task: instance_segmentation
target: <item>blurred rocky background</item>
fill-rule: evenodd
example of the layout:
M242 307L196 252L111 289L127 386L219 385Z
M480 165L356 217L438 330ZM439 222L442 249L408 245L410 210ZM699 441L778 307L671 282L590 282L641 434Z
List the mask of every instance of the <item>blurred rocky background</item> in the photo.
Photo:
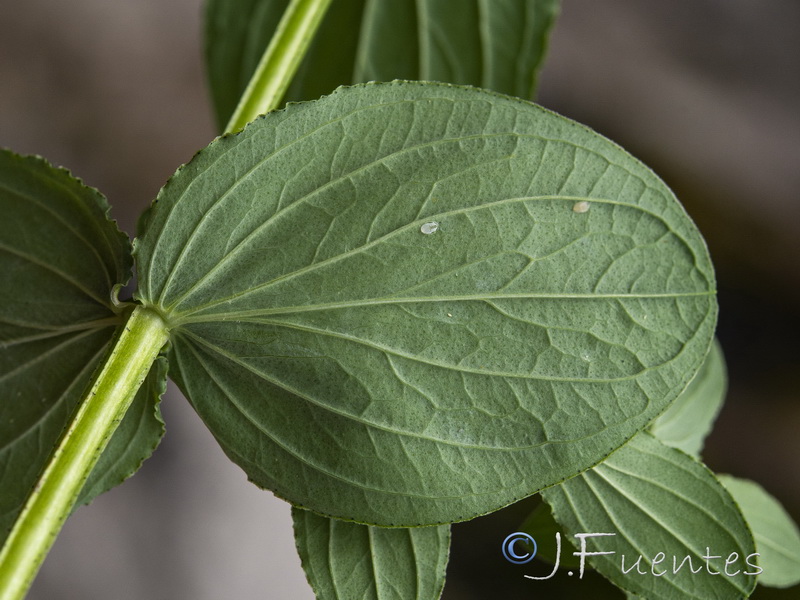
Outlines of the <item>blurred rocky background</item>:
M707 238L718 272L721 310L719 334L730 368L730 395L704 453L714 470L757 480L782 501L796 520L800 520L800 356L797 341L800 300L800 109L800 3L793 0L564 0L541 83L540 103L606 134L651 166L674 189ZM137 216L173 172L215 136L202 65L201 0L139 0L130 3L101 0L0 0L0 144L21 153L41 154L107 194L122 229L133 233ZM293 544L288 506L247 483L239 468L229 462L177 391L171 387L162 405L168 431L162 445L135 478L77 511L66 525L30 594L30 600L311 599ZM491 516L454 527L454 547L444 599L529 598L545 591L503 563L498 546L531 507L524 503ZM755 598L797 598L796 590L756 592Z

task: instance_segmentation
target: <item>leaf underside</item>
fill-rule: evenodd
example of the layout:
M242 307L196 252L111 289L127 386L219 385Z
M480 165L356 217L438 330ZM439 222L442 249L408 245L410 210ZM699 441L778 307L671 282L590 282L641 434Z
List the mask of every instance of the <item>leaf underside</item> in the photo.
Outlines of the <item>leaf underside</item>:
M755 577L744 572L756 573L754 558L746 559L756 552L752 536L736 504L725 489L704 465L689 455L665 445L644 431L595 467L557 486L543 491L542 496L552 507L554 516L570 536L576 533L612 533L616 535L587 539L587 552L614 552L610 555L589 556L587 560L593 567L620 588L652 600L727 598L732 600L747 597L755 587ZM717 557L707 561L702 558L708 555Z
M675 398L701 364L711 340L716 314L712 268L702 238L670 192L649 170L612 143L585 128L527 102L472 89L444 85L397 82L345 88L319 101L296 105L255 121L240 134L221 138L200 153L168 182L150 212L147 229L136 244L141 301L160 310L174 329L170 372L230 457L258 484L297 504L330 516L376 525L415 526L457 521L492 511L592 466L635 434Z
M305 572L318 600L328 600L356 598L366 600L437 600L443 589L450 542L450 525L419 528L379 528L331 519L302 509L293 508L292 513L297 547Z
M106 216L108 208L105 198L61 169L56 169L37 157L22 157L0 149L0 275L0 543L5 538L110 343L121 320L111 303L112 288L130 278L131 261L129 241ZM136 470L159 440L163 429L155 413L155 399L137 395L133 414L126 416L90 479L90 487L80 496L83 503L116 484Z
M461 0L456 11L451 0L337 0L330 8L299 71L287 94L287 101L316 99L341 85L371 81L389 81L395 79L430 80L472 85L515 96L532 99L535 93L538 72L545 54L548 36L558 9L558 0ZM220 129L227 123L259 62L286 7L289 0L210 0L206 7L206 59L210 85Z

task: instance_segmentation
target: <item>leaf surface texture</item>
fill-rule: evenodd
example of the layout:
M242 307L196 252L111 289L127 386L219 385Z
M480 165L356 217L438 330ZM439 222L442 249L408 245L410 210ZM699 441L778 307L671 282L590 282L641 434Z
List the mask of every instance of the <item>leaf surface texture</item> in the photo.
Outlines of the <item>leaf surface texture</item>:
M297 504L327 515L377 525L413 526L449 522L487 513L592 466L640 430L677 396L700 365L710 343L716 316L713 273L703 240L669 190L647 168L598 134L532 104L486 92L438 84L396 83L358 86L260 118L238 135L218 139L175 175L159 196L137 249L141 301L161 312L174 329L170 371L230 457L258 484Z

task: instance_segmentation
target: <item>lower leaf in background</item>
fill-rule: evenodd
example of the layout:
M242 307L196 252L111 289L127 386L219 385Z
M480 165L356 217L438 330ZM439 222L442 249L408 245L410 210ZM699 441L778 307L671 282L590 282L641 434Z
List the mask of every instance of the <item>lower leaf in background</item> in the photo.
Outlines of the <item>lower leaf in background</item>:
M435 600L440 597L444 584L450 544L450 525L415 528L384 528L351 523L329 518L298 508L292 508L297 549L309 582L319 600L354 599L397 600Z
M556 521L561 524L569 535L602 533L611 535L586 538L586 548L582 548L593 567L622 589L652 600L726 598L735 599L749 596L756 584L756 577L761 571L756 565L755 544L742 515L727 491L704 465L681 451L669 447L643 431L599 465L559 485L542 492L542 496L552 508Z
M718 478L737 502L753 533L758 557L757 562L763 570L758 580L760 585L784 588L800 583L800 533L797 526L778 501L755 482L720 474Z
M553 536L564 528L573 532L582 527L610 527L603 531L623 535L630 541L619 546L604 538L598 538L597 544L616 553L610 558L587 556L584 566L595 568L634 598L639 594L652 599L690 597L703 598L712 593L736 599L745 593L742 588L718 585L716 590L694 585L695 578L716 578L711 572L727 575L725 559L741 565L745 557L738 548L717 558L717 564L707 568L704 560L697 575L689 567L689 559L696 568L701 557L690 551L689 545L708 539L723 539L719 527L738 527L730 533L742 540L741 522L730 509L730 498L709 480L715 477L698 462L681 457L682 452L669 452L668 445L698 458L706 436L724 400L726 377L724 358L719 343L715 342L697 376L671 406L649 428L655 439L643 433L596 467L561 485L542 492L542 497L552 505L552 511L541 503L523 523L520 530L543 540L538 555L547 562L556 563ZM800 536L796 526L777 501L755 483L726 476L716 476L732 497L754 538L754 549L747 557L745 570L758 575L758 584L773 587L786 587L800 583ZM660 545L670 545L670 537L682 539L687 545L674 564L666 551L663 563L655 566L647 562L658 556ZM560 569L580 568L580 559L573 555L576 539L565 535L561 541ZM636 586L637 581L646 582L648 577L656 578L654 570L666 579L680 577L682 582ZM706 511L708 523L691 525L688 517L699 508ZM626 567L633 576L624 577L623 564L612 564L623 554L632 555ZM701 481L714 493L702 495L697 491ZM642 525L641 516L647 516L660 526ZM693 497L707 504L692 507ZM675 465L686 470L690 477L680 474ZM645 558L636 567L637 553ZM728 515L727 522L719 519L720 515ZM669 479L669 470L678 475ZM648 515L647 506L656 507Z
M559 568L575 570L579 569L581 561L574 553L577 549L574 544L575 539L563 534L561 525L554 519L551 507L538 495L540 502L528 516L520 527L520 531L528 534L535 539L537 545L535 555L538 560Z
M699 457L705 438L710 431L724 401L727 385L727 377L723 352L719 343L716 339L699 372L677 399L650 426L651 433L665 444L679 449L693 456Z

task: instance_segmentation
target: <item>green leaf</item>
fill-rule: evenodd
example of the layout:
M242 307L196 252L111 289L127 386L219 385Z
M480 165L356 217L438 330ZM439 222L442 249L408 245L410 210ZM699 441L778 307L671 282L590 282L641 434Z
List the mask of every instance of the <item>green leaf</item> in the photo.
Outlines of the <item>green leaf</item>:
M450 529L448 525L418 528L388 528L374 527L327 518L299 508L293 508L292 512L297 547L307 578L319 600L354 598L366 600L435 600L440 597L444 584L450 544Z
M558 10L558 0L462 0L455 11L451 0L338 0L332 6L287 96L289 100L308 100L317 98L344 84L401 79L421 79L473 85L524 98L534 98L538 74L546 49L548 36ZM220 129L225 126L271 38L289 0L209 0L206 7L206 56L210 85Z
M764 572L758 578L758 584L773 587L789 587L800 583L800 533L796 524L777 500L755 482L721 474L718 478L731 494L739 506L754 535L756 548L760 555L757 562Z
M106 216L108 206L104 198L62 169L56 169L37 157L22 157L0 149L0 273L0 542L4 539L59 438L94 371L107 350L121 317L111 299L115 286L124 284L131 275L130 242ZM124 475L135 470L161 436L150 425L146 436L141 432L119 449L107 451L104 464L116 463L104 482L100 482L82 497L84 502L118 482ZM120 436L131 431L127 416Z
M650 427L651 433L667 445L680 449L698 458L705 438L710 431L724 401L727 384L727 378L723 353L719 343L715 342L698 374L675 401Z
M161 192L137 249L141 301L162 313L172 329L171 373L227 453L254 482L299 505L333 517L384 526L431 525L488 513L592 466L640 430L677 396L702 363L712 336L716 313L712 268L702 238L668 189L644 166L610 142L587 129L529 103L477 90L436 84L398 83L358 86L260 118L241 133L215 141L178 172Z
M556 519L571 536L577 533L609 533L615 535L586 538L586 552L612 552L607 555L588 556L588 561L596 570L622 589L652 600L669 599L741 599L753 591L757 572L754 542L740 511L727 491L704 465L689 455L665 445L647 433L641 433L597 466L562 484L542 492L542 496L551 506Z

